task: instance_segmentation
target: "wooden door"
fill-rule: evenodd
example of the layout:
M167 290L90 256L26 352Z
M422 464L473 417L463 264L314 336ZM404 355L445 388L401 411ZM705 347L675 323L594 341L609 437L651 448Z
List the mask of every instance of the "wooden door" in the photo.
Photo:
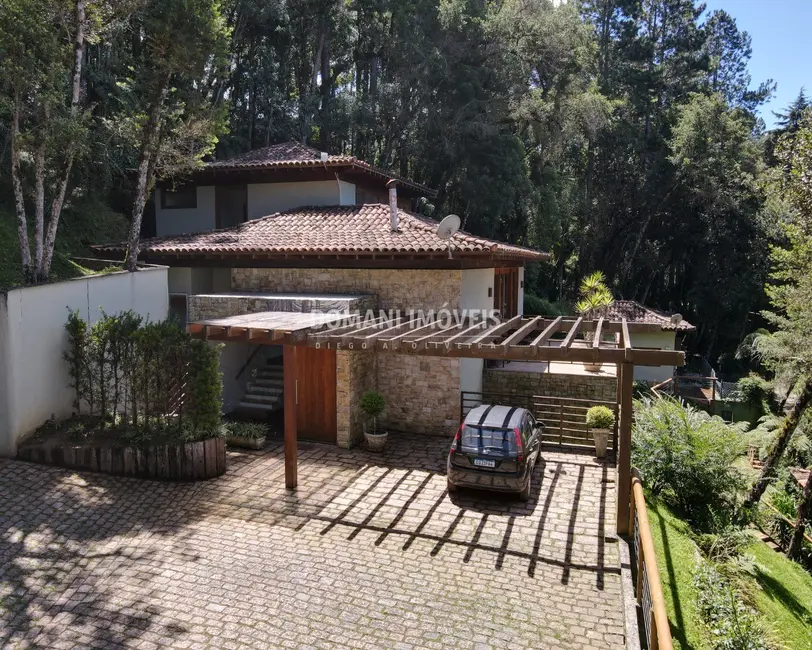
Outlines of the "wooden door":
M504 319L510 318L517 315L518 308L519 271L518 267L494 268L494 308L499 310Z
M336 350L318 349L300 346L296 350L297 429L299 438L331 443L335 443L337 438L336 389Z

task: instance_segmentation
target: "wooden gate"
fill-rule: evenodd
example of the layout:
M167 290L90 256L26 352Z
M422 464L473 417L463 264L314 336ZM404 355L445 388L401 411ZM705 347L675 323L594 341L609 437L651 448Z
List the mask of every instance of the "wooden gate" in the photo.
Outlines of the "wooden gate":
M473 407L482 404L501 404L526 408L545 426L542 441L544 445L579 450L594 450L594 441L585 421L586 412L593 406L604 405L611 409L615 415L615 425L608 449L612 455L617 448L618 426L618 406L615 402L564 397L511 393L484 393L464 391L461 395L461 415L463 419Z
M333 350L299 347L296 352L296 410L298 437L321 442L335 443L337 438L336 387L336 352Z

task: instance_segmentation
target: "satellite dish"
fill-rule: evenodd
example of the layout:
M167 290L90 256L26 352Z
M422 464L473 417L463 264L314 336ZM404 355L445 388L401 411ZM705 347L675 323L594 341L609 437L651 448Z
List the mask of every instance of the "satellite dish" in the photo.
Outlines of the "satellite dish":
M444 240L448 240L459 230L461 223L460 217L454 214L448 214L439 224L436 232L439 237Z
M449 259L452 259L452 245L450 240L455 233L459 230L461 223L460 217L454 214L448 214L439 224L436 231L438 237L443 240L449 241Z
M682 322L683 318L681 314L679 313L674 313L670 318L670 320L671 324L677 326Z

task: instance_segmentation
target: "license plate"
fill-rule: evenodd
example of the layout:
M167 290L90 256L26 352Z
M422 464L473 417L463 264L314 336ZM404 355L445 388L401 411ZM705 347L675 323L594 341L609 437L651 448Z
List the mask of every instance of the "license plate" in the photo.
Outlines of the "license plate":
M475 466L489 468L495 468L496 464L495 460L475 458L473 461L473 465Z

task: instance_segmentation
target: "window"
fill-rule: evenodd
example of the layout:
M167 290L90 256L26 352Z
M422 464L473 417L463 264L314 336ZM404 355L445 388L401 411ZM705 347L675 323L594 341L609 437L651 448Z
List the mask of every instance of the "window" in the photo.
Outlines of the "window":
M197 207L197 197L196 186L192 185L187 185L183 186L179 186L172 190L164 188L161 191L161 205L162 209L192 209Z
M494 283L495 287L494 296L494 309L499 310L503 319L510 318L517 315L518 311L518 303L519 271L518 267L509 267L507 268L498 268L494 269Z
M517 450L515 434L514 429L508 429L485 427L467 425L463 427L461 439L461 446L463 450L469 453L479 453L484 449L502 449L506 455L515 454Z

